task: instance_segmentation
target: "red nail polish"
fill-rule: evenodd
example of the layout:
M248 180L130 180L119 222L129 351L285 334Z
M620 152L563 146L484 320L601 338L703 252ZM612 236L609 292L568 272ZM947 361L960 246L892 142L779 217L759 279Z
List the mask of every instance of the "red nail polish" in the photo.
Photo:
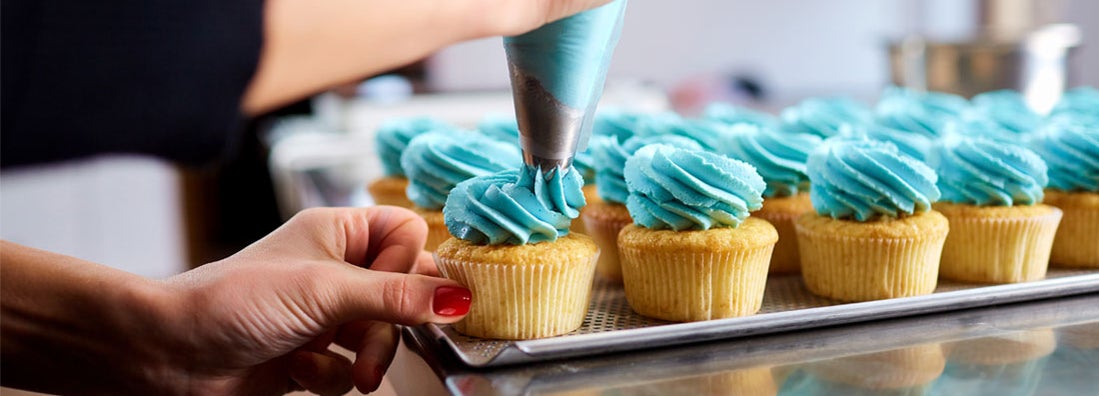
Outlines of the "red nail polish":
M471 303L471 291L465 288L460 287L442 286L435 290L433 305L433 310L436 314L446 316L456 316L465 315L469 311Z

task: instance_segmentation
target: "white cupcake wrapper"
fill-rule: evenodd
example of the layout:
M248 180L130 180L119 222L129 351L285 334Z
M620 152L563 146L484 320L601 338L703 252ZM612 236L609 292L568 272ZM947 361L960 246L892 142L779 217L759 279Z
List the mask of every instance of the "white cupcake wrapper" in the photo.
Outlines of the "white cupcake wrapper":
M625 221L606 221L588 216L582 211L581 216L584 220L587 235L599 246L602 252L597 265L597 273L603 278L612 282L621 283L623 278L617 241L620 231L628 225L633 224L632 219Z
M973 282L1009 283L1039 280L1045 277L1049 263L1052 245L1062 214L1061 210L1051 207L1053 211L1045 215L1021 218L982 218L953 216L944 212L950 223L950 231L945 241L940 268L940 276L945 279Z

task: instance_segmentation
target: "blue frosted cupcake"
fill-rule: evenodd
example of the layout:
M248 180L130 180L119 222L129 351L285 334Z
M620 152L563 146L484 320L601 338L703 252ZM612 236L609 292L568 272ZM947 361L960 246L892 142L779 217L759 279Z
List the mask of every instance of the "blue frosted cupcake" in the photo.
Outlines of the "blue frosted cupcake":
M415 117L390 120L384 123L379 127L375 136L376 149L382 165L383 177L375 180L366 186L376 205L390 205L411 208L414 204L405 196L408 182L400 163L400 157L410 141L415 137L426 132L434 130L453 130L454 127L439 120L427 117Z
M811 134L825 138L838 135L846 129L868 124L873 121L873 114L867 106L847 98L812 98L803 101L796 105L784 109L781 115L783 129L789 132Z
M764 220L749 217L749 211L760 209L766 184L751 165L714 153L655 144L642 147L627 162L625 175L629 190L627 206L634 221L617 235L625 292L631 307L641 315L672 321L697 321L751 315L760 310L771 253L779 237L774 227Z
M936 287L940 256L948 230L947 219L930 207L940 196L935 172L923 163L902 153L890 143L858 138L831 138L809 156L807 164L810 181L810 197L816 212L803 215L796 222L803 278L810 291L818 295L844 301L862 301L931 294Z
M930 92L923 93L903 88L891 87L884 91L875 110L875 116L877 123L892 129L900 130L935 138L943 135L948 124L958 121L971 105L964 98L954 95L944 93Z
M778 118L770 114L721 102L715 102L708 105L703 111L703 118L723 123L727 125L748 124L766 128L776 128L780 125Z
M413 209L427 221L429 232L425 249L431 251L450 236L444 223L442 210L450 192L458 183L474 177L492 174L503 170L516 168L522 163L521 152L514 145L494 140L478 134L453 129L445 132L439 131L423 134L411 140L401 157L402 167L410 182L406 190L407 197L413 202Z
M1053 266L1081 268L1099 268L1099 115L1091 124L1085 117L1063 117L1054 119L1041 129L1032 142L1032 147L1048 164L1049 185L1045 192L1044 203L1062 209L1064 216L1056 233L1050 259ZM1099 114L1099 99L1092 110Z
M453 236L436 249L436 262L444 276L460 283L471 290L473 302L468 315L454 325L460 333L477 337L507 339L532 339L565 334L580 327L587 312L598 249L591 239L581 234L569 233L569 224L585 203L581 189L583 181L575 169L553 169L547 172L527 166L461 182L451 193L443 212L447 226Z
M752 164L766 183L763 206L752 215L770 222L777 230L780 237L772 255L769 270L770 274L781 274L796 273L800 271L800 259L794 222L800 216L813 210L808 191L809 178L807 174L806 163L810 152L822 143L822 139L816 135L800 133L783 133L746 124L732 126L725 155Z
M1054 236L1062 216L1061 209L1042 204L1043 189L1047 183L1047 166L1038 155L1023 147L982 138L949 136L941 144L931 162L939 175L938 184L943 199L933 206L949 220L951 228L943 249L939 277L954 280L987 283L1007 283L1039 280L1045 277Z

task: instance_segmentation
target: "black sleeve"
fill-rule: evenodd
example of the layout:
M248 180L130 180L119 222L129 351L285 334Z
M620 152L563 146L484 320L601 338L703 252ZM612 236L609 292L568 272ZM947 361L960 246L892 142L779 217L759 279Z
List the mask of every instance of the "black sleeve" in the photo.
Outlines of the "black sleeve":
M244 120L239 108L241 98L256 68L262 43L263 0L2 0L0 27L0 165L9 166L77 158L99 153L145 153L184 163L197 164L216 158L233 142Z

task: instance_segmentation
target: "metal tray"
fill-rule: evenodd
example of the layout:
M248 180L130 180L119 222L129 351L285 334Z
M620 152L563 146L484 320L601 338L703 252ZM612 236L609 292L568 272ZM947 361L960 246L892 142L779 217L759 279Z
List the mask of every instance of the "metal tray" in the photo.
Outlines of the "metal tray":
M621 286L601 281L595 281L589 310L581 328L560 337L521 341L489 340L462 335L448 325L430 324L414 329L448 349L463 363L472 367L492 367L700 342L721 339L727 339L836 325L994 305L998 304L1099 292L1099 271L1050 269L1045 280L1017 284L991 285L968 284L940 281L935 293L930 295L855 303L843 303L813 295L803 285L800 276L773 276L768 279L762 308L758 314L752 316L686 323L668 322L639 316L630 309Z

